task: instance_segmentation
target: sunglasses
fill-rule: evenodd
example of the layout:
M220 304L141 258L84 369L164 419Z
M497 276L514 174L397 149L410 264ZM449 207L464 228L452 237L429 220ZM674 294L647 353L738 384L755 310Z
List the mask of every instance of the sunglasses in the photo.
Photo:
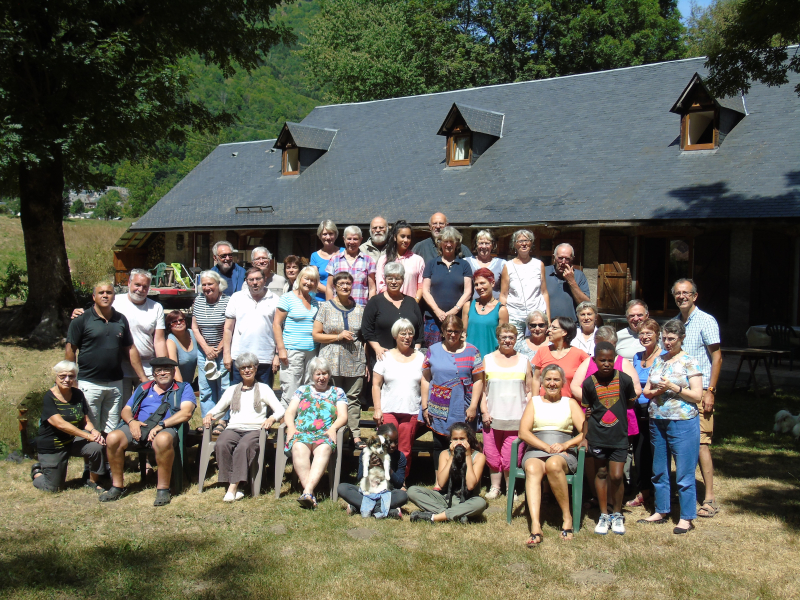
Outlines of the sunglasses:
M529 323L528 326L531 329L546 328L547 326L546 324L542 323Z
M225 254L219 254L216 256L220 259L224 259L231 258L235 255L232 253L229 253Z
M186 323L185 319L181 318L177 319L175 319L169 322L169 326L181 323Z

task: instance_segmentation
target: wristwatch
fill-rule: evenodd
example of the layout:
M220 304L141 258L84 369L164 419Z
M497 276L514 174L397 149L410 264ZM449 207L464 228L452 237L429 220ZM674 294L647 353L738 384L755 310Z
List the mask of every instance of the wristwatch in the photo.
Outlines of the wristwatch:
M707 389L707 391L713 393L711 394L716 394L717 392L717 388L714 386L709 386Z
M166 429L166 426L164 420L162 420L157 423L158 427L159 425L162 429Z

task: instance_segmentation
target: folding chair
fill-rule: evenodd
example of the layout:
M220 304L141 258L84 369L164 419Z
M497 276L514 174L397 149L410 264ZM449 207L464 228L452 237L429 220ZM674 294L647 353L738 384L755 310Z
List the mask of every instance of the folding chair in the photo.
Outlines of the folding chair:
M330 498L335 502L338 498L338 493L337 489L340 481L345 430L348 430L347 426L342 426L337 433L337 449L335 453L331 453L328 466L328 472L330 488ZM285 442L285 424L281 424L276 439L275 476L275 497L280 498L285 468L288 458L284 452Z
M261 492L262 475L264 470L265 452L268 444L267 437L267 430L261 428L259 438L259 452L258 459L250 465L250 473L249 481L251 485L251 493L254 498L258 497ZM216 442L211 439L211 427L204 427L199 464L198 493L202 493L204 488L205 479L211 454L215 450Z

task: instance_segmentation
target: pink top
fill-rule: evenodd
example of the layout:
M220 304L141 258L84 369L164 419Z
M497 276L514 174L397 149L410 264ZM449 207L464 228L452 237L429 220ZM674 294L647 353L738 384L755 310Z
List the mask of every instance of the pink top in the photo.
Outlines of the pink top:
M411 297L415 297L423 282L423 273L425 266L425 260L420 256L415 254L409 249L406 254L402 256L398 256L395 262L401 262L405 270L404 282L401 288L402 293ZM384 276L384 271L386 263L386 257L384 253L379 259L377 263L376 274L376 279L377 293L381 293L386 291L386 284Z
M628 435L631 436L636 435L640 433L637 420L634 409L632 408L627 409L628 430ZM587 368L586 378L588 378L597 372L598 368L594 360L591 360ZM613 367L618 371L622 372L623 368L623 364L624 356L617 356Z

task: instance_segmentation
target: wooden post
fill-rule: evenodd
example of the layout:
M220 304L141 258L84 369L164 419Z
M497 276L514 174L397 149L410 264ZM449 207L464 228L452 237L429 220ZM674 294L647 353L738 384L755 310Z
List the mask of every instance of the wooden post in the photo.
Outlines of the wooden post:
M27 415L28 409L24 404L18 405L18 418L21 446L21 450L25 458L29 458L33 455L33 450L30 444L27 428L28 424L28 419Z

